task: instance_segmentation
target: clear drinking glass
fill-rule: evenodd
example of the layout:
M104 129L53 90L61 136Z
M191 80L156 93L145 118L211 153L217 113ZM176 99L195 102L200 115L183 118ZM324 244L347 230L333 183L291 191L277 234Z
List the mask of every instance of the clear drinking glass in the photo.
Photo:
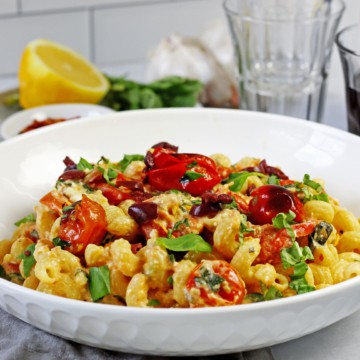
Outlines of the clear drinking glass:
M336 43L339 51L342 64L345 83L345 87L347 107L348 129L351 132L360 136L360 24L356 24L348 27L339 32L336 37Z
M224 7L229 23L235 52L238 76L240 100L240 108L286 115L302 118L314 121L320 121L322 115L331 53L337 28L345 7L343 0L224 0Z

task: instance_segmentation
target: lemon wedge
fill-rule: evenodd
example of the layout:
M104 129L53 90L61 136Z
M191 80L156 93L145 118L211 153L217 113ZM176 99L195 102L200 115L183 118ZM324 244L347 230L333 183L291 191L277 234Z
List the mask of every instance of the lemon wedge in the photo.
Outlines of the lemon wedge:
M19 68L19 83L20 103L23 108L27 108L49 104L60 103L98 103L105 95L109 88L109 84L106 78L95 66L82 56L73 50L60 44L44 39L38 39L29 43L26 47L22 55Z

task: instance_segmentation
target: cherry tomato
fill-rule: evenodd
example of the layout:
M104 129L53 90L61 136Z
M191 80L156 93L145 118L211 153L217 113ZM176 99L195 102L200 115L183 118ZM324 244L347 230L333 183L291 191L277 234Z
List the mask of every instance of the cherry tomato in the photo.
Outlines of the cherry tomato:
M107 183L101 183L96 185L96 188L100 190L106 198L107 198L110 205L117 205L121 202L132 197L129 193L126 193L115 187Z
M167 149L160 148L156 148L153 153L154 159L154 164L147 173L149 184L158 190L165 191L173 189L184 190L195 196L201 195L205 191L210 190L222 180L217 170L215 162L210 158L197 154L179 154Z
M303 219L303 206L297 197L293 195L293 193L284 187L276 185L263 185L253 190L250 195L253 197L249 204L249 215L248 217L251 222L258 225L271 224L274 217L280 213L288 213L290 210L294 212L296 216L294 220L300 223Z
M62 194L56 190L53 190L45 195L40 199L40 203L41 203L60 215L62 212L62 208L65 206L71 205L68 199Z
M190 307L223 306L241 304L246 293L245 286L243 281L237 271L227 262L223 260L204 260L194 268L188 279L186 286L186 290L189 300L190 298Z
M275 228L271 225L264 225L261 230L260 239L261 249L260 253L253 263L257 264L261 263L262 264L268 263L273 264L281 263L280 251L284 248L287 248L292 246L293 241L287 229L283 229L279 230ZM311 221L298 224L295 224L291 226L294 232L297 241L302 240L313 232L317 222ZM306 244L301 244L301 246L308 245Z
M107 224L105 210L97 203L88 198L86 195L83 195L81 201L75 204L73 209L67 210L62 217L60 225L59 234L60 239L70 243L69 250L72 253L76 255L82 255L89 244L99 244L105 235Z

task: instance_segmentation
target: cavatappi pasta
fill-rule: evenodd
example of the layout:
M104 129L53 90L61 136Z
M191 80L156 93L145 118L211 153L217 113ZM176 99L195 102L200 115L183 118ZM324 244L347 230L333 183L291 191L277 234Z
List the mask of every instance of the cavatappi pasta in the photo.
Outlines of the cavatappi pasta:
M198 154L179 153L177 147L164 142L155 145L144 155L126 155L117 163L103 157L93 164L82 158L76 163L67 156L64 161L65 169L52 189L40 199L33 213L18 221L16 230L11 238L0 241L0 276L23 286L46 293L79 300L124 306L149 307L192 307L236 305L292 296L324 288L360 275L360 224L355 215L343 207L326 192L322 179L313 179L307 174L299 181L290 179L279 168L270 166L263 160L246 157L233 165L225 155L216 154L211 157Z

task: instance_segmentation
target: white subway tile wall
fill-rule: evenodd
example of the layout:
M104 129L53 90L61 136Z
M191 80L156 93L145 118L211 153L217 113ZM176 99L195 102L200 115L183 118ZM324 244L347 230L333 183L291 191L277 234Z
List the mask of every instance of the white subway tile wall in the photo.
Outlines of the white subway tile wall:
M85 12L67 12L55 14L23 16L11 18L0 19L0 50L1 54L0 63L0 75L9 75L17 73L19 61L23 50L27 43L32 40L38 38L47 38L67 45L77 50L86 57L90 57L90 42L89 31L90 23L88 14Z
M162 38L170 33L175 32L186 35L197 35L203 28L207 21L212 21L222 15L221 2L218 0L199 0L194 1L162 3L112 9L99 10L94 13L95 43L95 63L102 64L119 62L129 62L142 59L146 56L150 49L157 45Z
M51 0L23 0L21 8L22 12L40 11L49 10L67 9L82 8L109 6L121 4L148 3L151 2L156 2L153 0L63 0L59 1ZM167 1L163 0L161 1Z
M17 85L16 77L21 53L28 42L39 37L48 38L73 48L97 64L103 71L113 75L127 75L135 80L145 80L144 74L148 52L164 37L173 32L189 35L196 35L209 23L223 15L222 0L60 0L0 0L0 91ZM330 73L327 100L330 105L325 108L325 119L330 119L333 124L340 119L345 122L345 103L342 71L336 47L334 48ZM339 28L360 21L360 0L344 0L347 8Z
M16 0L0 0L0 16L3 15L14 14L16 13L18 9Z
M2 80L16 77L21 53L28 42L39 37L56 41L72 48L91 60L101 68L110 69L115 72L118 64L119 72L125 73L139 77L147 58L148 53L164 37L173 32L191 35L197 35L208 23L219 17L223 16L222 5L222 0L64 0L60 1L50 0L0 0L0 88ZM127 64L131 70L127 72Z

